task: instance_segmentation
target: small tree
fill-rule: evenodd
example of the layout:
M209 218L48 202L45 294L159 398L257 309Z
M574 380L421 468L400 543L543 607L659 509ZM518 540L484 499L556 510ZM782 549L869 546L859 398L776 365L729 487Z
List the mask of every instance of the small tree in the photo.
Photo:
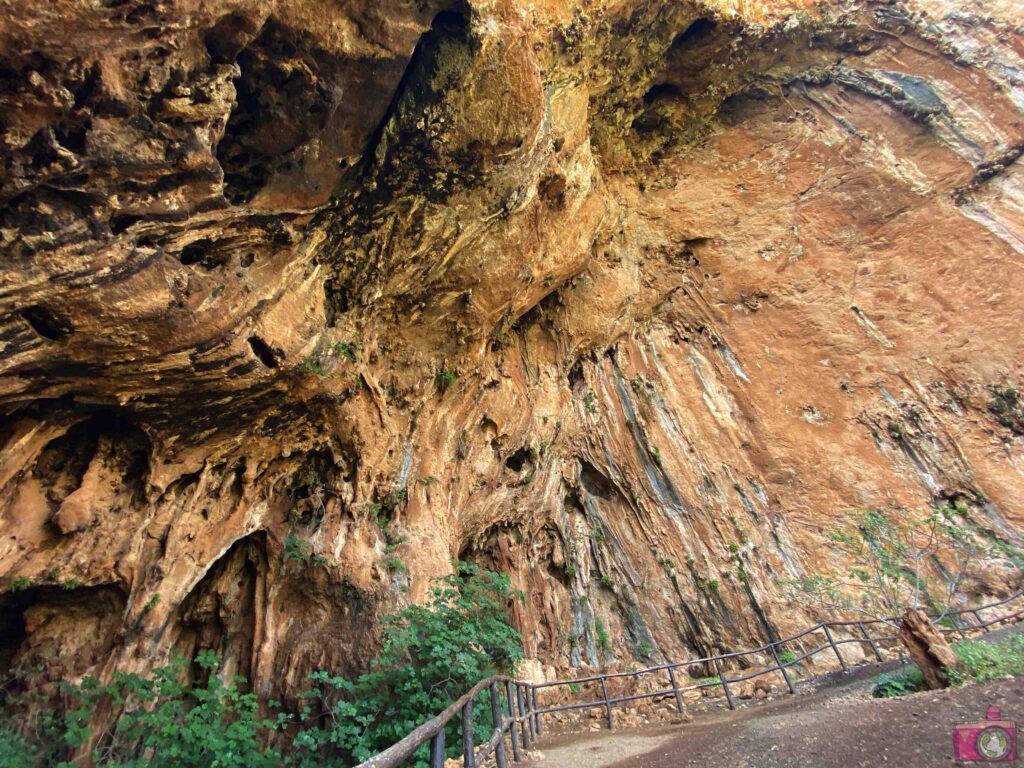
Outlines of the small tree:
M435 716L482 679L497 673L513 673L517 661L522 657L522 638L509 622L506 606L518 595L511 590L508 577L461 562L431 590L429 605L408 607L384 620L384 643L381 655L373 664L371 671L354 682L324 673L314 674L315 689L305 696L309 702L301 717L303 725L293 741L291 763L303 768L336 764L332 760L343 757L360 762L398 741L415 728ZM474 718L486 739L490 736L490 707L481 705L480 716ZM446 741L453 757L458 751L457 724L453 721ZM419 756L417 764L426 765L425 754Z
M848 558L850 565L845 575L839 578L816 575L783 583L792 599L825 610L861 614L899 628L901 639L932 688L944 686L948 679L947 669L956 663L951 649L921 608L927 607L939 614L935 624L944 621L960 597L960 587L982 559L993 551L955 521L956 508L942 507L919 521L898 521L885 512L874 510L852 512L852 527L829 530L829 539L837 550ZM929 587L940 586L938 594Z

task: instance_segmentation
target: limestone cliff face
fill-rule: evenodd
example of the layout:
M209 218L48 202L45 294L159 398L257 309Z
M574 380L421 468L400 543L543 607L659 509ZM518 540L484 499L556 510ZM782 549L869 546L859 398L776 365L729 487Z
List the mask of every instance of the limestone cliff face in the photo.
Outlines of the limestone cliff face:
M758 642L811 620L781 597L778 579L841 568L823 533L849 509L882 508L921 516L934 504L961 501L979 532L1009 540L1024 521L1024 413L1013 395L1024 387L1024 170L1024 43L1019 2L663 2L536 0L208 0L3 0L0 33L0 582L0 663L46 658L50 675L147 668L167 658L213 648L263 693L293 692L312 669L356 673L374 655L374 619L424 591L458 557L506 571L528 599L514 610L531 658L556 667L662 659ZM996 561L968 588L979 597L1014 586ZM608 629L612 652L597 647L595 618Z

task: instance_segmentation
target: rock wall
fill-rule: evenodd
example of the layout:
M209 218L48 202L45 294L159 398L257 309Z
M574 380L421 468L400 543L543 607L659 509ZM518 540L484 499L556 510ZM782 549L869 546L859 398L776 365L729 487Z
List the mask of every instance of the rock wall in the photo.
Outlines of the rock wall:
M1017 3L937 0L817 4L805 1L334 0L101 0L5 1L0 32L0 583L0 665L46 659L48 676L142 668L211 648L264 694L290 694L314 668L353 675L374 655L374 619L424 592L459 557L508 572L528 599L513 609L533 667L655 660L747 645L802 627L812 617L783 598L778 580L843 568L824 535L850 509L879 508L918 518L936 504L959 503L980 534L1013 542L1024 519L1023 335L1024 317L1024 42ZM976 597L1014 588L1013 572L995 560L967 588Z

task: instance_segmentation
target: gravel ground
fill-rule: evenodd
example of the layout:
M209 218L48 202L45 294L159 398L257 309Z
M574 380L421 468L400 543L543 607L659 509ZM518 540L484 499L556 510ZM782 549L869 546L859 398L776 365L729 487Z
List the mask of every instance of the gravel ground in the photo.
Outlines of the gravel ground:
M957 765L952 758L952 725L983 720L988 706L1001 706L1004 719L1024 718L1024 679L1006 679L939 692L922 693L897 699L882 700L870 698L873 677L899 663L860 668L847 675L830 675L804 687L799 695L737 710L702 714L686 725L642 730L555 737L541 743L542 757L528 764L532 768L679 768L690 766L705 768L863 768L890 765L902 768L926 768Z

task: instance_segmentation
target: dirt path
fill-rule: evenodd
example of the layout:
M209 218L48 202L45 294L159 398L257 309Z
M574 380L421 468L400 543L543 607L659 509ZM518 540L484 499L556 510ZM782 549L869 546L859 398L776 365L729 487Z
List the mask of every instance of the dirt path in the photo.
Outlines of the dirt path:
M824 680L818 690L745 709L699 715L692 723L665 728L557 737L542 742L543 759L528 764L533 768L681 768L687 766L706 768L863 768L889 765L910 768L957 765L953 762L951 728L956 723L982 720L988 706L1000 706L1006 718L1024 720L1024 678L1002 680L935 693L923 693L897 699L882 700L870 698L871 683L879 667L858 669L852 675Z

